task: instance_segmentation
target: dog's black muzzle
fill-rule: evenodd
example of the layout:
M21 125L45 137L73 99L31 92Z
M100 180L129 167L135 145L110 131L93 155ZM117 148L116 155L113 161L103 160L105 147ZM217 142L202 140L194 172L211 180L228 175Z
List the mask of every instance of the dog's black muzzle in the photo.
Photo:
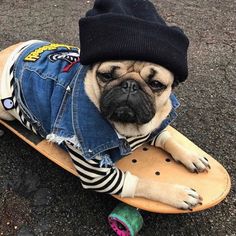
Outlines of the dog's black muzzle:
M154 103L152 98L143 91L138 83L135 80L129 79L124 81L119 85L110 90L103 93L100 104L102 113L106 118L116 122L127 123L132 123L143 124L147 123L152 119L155 114Z

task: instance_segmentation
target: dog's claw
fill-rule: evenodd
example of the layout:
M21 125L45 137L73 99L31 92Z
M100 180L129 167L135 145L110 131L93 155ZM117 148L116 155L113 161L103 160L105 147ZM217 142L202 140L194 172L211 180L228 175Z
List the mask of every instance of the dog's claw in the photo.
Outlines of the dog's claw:
M187 192L187 196L183 201L181 208L185 209L183 210L188 210L192 211L193 209L193 207L198 206L196 205L201 204L202 200L202 198L197 192L195 189L188 188L184 190Z
M206 169L207 173L209 171L207 170L212 168L211 167L209 163L207 158L203 157L204 158L199 160L209 169Z
M186 152L186 154L181 157L175 158L174 156L174 158L178 163L182 163L185 166L192 172L194 173L207 172L211 169L211 167L209 163L207 158L202 156L200 156L196 153L189 151L190 152Z
M199 172L195 164L194 165L195 167L193 172L197 174L199 173Z
M187 186L175 184L175 185L169 184L168 183L165 187L168 193L168 194L165 195L165 198L163 202L170 205L183 210L188 210L192 211L192 209L202 202L202 198L201 197L196 190L191 188Z

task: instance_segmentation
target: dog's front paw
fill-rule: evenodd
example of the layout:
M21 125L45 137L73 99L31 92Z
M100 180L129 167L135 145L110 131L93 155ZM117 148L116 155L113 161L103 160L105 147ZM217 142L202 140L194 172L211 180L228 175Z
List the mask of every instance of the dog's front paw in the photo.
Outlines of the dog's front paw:
M192 210L192 208L199 204L202 204L202 198L195 190L185 186L179 185L174 185L169 189L169 193L166 197L165 203L166 203L180 209L187 210Z
M182 155L177 157L173 157L176 161L181 163L192 172L198 173L201 172L207 171L211 168L208 159L205 157L203 157L193 152L187 151Z
M138 184L135 195L137 197L143 197L152 200L161 202L177 208L179 209L188 210L192 210L192 208L199 204L202 204L202 198L195 190L183 185L157 182L143 179L140 179L138 183Z

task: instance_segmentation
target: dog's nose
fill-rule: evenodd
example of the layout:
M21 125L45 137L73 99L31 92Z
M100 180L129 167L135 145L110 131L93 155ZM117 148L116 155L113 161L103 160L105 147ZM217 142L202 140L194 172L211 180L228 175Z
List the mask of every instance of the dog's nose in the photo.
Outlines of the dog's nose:
M134 80L126 80L124 81L123 81L121 85L123 92L128 93L134 93L138 91L139 90L139 86L137 82Z

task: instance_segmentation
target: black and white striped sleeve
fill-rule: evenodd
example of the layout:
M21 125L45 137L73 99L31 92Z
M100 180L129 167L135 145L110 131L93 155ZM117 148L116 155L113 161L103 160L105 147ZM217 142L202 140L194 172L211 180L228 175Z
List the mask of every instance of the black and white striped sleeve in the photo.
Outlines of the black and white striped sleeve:
M164 129L162 132L155 137L154 137L150 143L150 145L152 145L156 147L164 148L165 143L167 140L168 139L169 139L171 135L169 133L167 129Z
M75 167L79 175L81 182L82 186L86 189L90 189L99 192L111 194L118 194L125 197L133 196L136 188L137 182L137 178L128 172L123 172L118 168L114 166L100 167L101 156L99 156L91 160L85 160L81 154L80 150L72 144L67 142L66 145L69 153L73 161ZM134 185L131 188L130 185Z

